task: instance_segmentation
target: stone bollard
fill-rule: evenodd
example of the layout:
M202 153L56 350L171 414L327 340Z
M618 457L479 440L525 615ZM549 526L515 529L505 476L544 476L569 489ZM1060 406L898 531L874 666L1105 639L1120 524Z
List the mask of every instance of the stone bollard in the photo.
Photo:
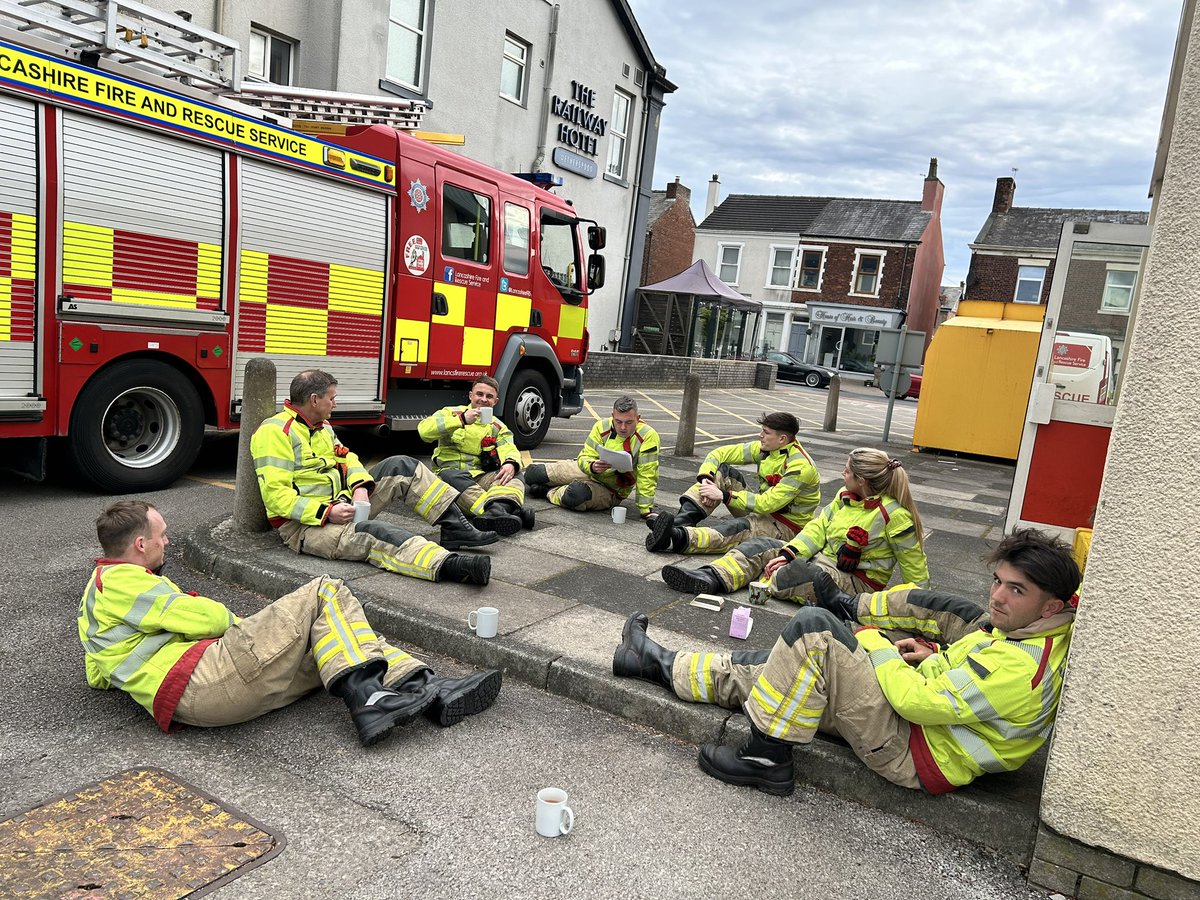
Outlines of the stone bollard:
M834 373L830 382L824 416L823 430L827 432L836 432L838 407L840 394L840 377L839 373Z
M244 532L266 532L269 527L250 450L250 441L254 432L263 421L276 413L276 367L269 358L252 358L246 363L241 412L236 471L233 523L236 530Z
M679 422L674 452L675 456L689 457L694 455L694 449L697 412L701 380L699 374L689 373L685 378Z

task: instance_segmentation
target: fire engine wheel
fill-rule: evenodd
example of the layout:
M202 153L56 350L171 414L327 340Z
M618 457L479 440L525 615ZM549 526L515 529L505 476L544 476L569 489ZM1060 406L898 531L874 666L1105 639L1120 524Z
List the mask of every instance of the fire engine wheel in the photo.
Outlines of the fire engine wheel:
M81 391L72 411L68 436L71 454L81 476L102 491L116 493L156 490L169 486L186 472L198 456L204 431L204 418L200 399L190 380L169 365L151 360L137 360L120 364L97 375Z
M516 448L524 450L535 448L543 441L549 429L552 408L549 388L545 378L538 372L527 369L517 373L510 384L503 420L513 433Z

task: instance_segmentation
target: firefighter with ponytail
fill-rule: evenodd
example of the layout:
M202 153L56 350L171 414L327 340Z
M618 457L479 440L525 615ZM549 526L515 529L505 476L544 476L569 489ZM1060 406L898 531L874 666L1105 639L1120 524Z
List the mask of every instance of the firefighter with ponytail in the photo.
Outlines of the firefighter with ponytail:
M664 567L662 574L667 584L676 590L724 593L739 589L762 575L770 578L774 595L808 602L813 599L811 584L816 570L826 571L840 589L857 593L883 590L899 565L902 581L924 588L929 586L928 562L924 551L921 519L901 462L874 448L860 448L851 452L843 471L844 489L788 543L766 537L753 537L707 566L692 570L673 565Z

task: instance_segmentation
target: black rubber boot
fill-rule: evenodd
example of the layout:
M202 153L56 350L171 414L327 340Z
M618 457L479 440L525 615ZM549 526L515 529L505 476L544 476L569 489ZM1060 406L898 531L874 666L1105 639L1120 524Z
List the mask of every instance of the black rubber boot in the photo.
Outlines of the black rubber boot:
M483 514L472 519L472 524L477 528L491 530L502 536L509 536L519 533L522 529L523 525L521 517L515 512L520 510L516 505L505 501L493 501L486 506Z
M521 507L518 514L521 520L523 529L532 530L535 524L535 512L532 508Z
M621 644L615 650L612 667L614 676L621 677L639 678L659 684L668 690L673 692L671 674L676 652L667 650L648 638L646 631L649 619L644 613L638 612L630 616L623 628Z
M675 525L674 518L666 514L660 514L656 519L649 534L645 540L645 548L651 552L666 552L674 547L683 547L686 543L686 533L683 528Z
M452 553L443 561L435 579L439 582L446 582L487 585L490 579L491 561L490 557L482 555L468 555Z
M386 662L380 658L359 665L341 674L328 688L330 693L343 699L349 709L362 746L369 746L377 742L392 728L406 723L425 711L437 698L435 688L416 685L411 688L403 685L396 689L384 689L380 680L382 673L386 671Z
M779 796L789 796L794 790L793 746L789 743L763 734L750 722L750 738L740 747L712 744L706 744L701 747L698 759L701 769L711 776L730 785L752 786L766 793Z
M709 515L705 510L689 497L685 496L681 498L679 511L673 516L674 524L681 527L696 526Z
M691 594L708 593L724 594L727 590L714 568L710 566L704 566L694 569L689 569L673 564L662 567L662 576L665 583L673 590Z
M405 680L404 685L415 683L420 686L429 685L436 691L435 701L424 711L424 716L444 727L455 725L465 717L479 713L490 707L500 692L503 674L495 669L458 678L437 676L430 668L423 668Z
M534 463L524 469L522 473L527 495L539 499L545 499L551 487L548 480L548 475L545 464Z
M859 603L858 595L843 591L826 571L815 565L812 568L812 584L817 606L831 612L840 620L852 623L857 622Z
M444 549L455 550L467 547L476 547L495 543L500 537L493 531L479 530L470 523L453 502L436 522L441 528L439 543Z

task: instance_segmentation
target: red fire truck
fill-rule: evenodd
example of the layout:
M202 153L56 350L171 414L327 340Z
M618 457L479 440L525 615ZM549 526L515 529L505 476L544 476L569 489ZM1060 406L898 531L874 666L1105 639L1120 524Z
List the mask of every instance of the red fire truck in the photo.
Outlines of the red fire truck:
M44 473L46 440L61 436L78 471L102 491L157 490L183 475L198 454L206 427L237 428L246 360L266 355L278 368L280 401L296 371L317 366L339 377L338 423L404 430L437 407L464 400L472 377L488 373L501 381L501 415L524 449L540 444L552 416L569 416L582 409L588 294L603 283L605 231L548 190L405 133L419 124L422 103L295 91L284 97L287 117L248 104L275 88L241 91L237 44L185 21L131 2L98 2L93 22L83 0L63 4L57 13L29 11L56 5L0 1L0 370L0 428L6 465L34 478Z

